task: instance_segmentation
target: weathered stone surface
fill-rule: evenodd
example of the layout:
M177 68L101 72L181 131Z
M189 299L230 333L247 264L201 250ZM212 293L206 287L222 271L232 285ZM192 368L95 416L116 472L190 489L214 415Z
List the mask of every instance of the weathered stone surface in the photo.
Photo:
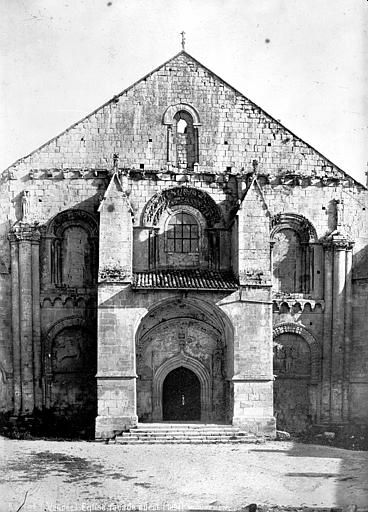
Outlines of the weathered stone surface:
M368 195L366 189L183 51L166 64L45 145L6 170L1 180L0 231L0 410L24 415L41 408L60 414L98 406L96 436L106 437L135 425L138 420L162 420L164 379L180 365L197 375L201 388L201 420L232 422L243 430L275 436L275 414L281 427L297 433L314 424L337 427L350 422L367 426L367 409L360 405L368 396L367 296L368 292ZM145 289L135 286L134 273L159 272L163 281L174 270L200 270L206 277L206 288L195 286L195 272L191 273L191 286L187 288L180 272L176 274L179 285ZM227 273L236 284L230 290L210 283L212 274ZM273 364L273 337L279 349Z

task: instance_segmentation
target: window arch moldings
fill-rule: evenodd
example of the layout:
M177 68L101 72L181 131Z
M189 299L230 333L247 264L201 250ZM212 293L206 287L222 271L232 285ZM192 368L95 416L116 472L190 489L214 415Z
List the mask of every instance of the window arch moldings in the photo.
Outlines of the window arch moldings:
M303 326L299 324L291 323L282 323L275 326L273 330L273 339L280 335L289 333L298 335L302 337L306 342L310 348L311 358L311 383L316 384L320 382L321 376L321 359L322 355L321 346L312 333Z
M317 232L311 222L307 218L303 216L298 214L288 213L279 213L271 217L271 241L273 241L276 234L282 230L287 229L291 229L298 233L301 243L314 243L318 242Z
M80 225L84 227L91 237L98 237L98 225L96 219L89 213L83 210L74 209L70 209L59 213L50 220L47 226L47 230L46 231L47 235L51 235L60 236L65 229L72 226L76 225Z
M145 207L142 216L142 225L155 227L160 223L160 219L167 209L176 206L189 206L200 212L206 220L207 225L210 227L220 222L222 219L221 211L213 199L204 191L190 187L174 187L155 194L148 202Z
M174 122L174 118L177 113L181 111L187 112L192 117L193 121L193 126L196 127L200 126L201 124L199 115L196 109L188 104L182 103L172 105L167 108L163 116L163 120L162 121L164 125L171 126Z

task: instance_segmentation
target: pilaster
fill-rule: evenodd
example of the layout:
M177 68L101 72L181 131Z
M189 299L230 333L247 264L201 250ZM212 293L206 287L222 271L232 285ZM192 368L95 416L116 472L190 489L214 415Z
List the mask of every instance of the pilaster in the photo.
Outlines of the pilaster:
M330 419L330 393L331 385L330 381L331 373L331 355L332 333L332 304L333 282L333 248L331 244L326 244L324 248L324 295L325 307L323 321L323 331L322 350L323 354L322 361L322 385L321 408L321 421L324 423L328 423Z
M14 414L31 414L36 406L40 406L41 394L39 386L39 379L35 381L35 369L39 377L41 363L40 358L39 285L39 247L40 233L35 226L24 222L20 222L14 226L9 234L9 239L11 246L12 300L12 326L14 373Z
M325 307L323 353L322 421L336 425L348 421L349 370L352 322L352 278L351 274L352 264L352 252L353 242L344 234L339 231L335 231L325 241Z

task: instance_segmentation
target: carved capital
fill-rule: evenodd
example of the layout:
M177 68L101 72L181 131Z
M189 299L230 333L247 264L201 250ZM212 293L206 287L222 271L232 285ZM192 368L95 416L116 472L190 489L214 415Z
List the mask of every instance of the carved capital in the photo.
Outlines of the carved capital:
M8 238L11 243L17 243L25 241L33 243L39 243L40 239L40 232L37 226L24 223L19 223L11 229L8 235Z
M117 265L112 266L105 266L100 269L98 278L99 282L132 282L132 271L130 268Z
M333 247L338 250L350 250L353 248L354 242L344 239L340 239L342 240L333 240L332 243Z
M329 235L324 238L323 242L323 246L326 251L333 250L352 250L355 242L349 238L346 234L335 231Z
M271 276L269 271L265 271L260 269L247 269L239 272L239 279L240 285L255 286L271 286Z

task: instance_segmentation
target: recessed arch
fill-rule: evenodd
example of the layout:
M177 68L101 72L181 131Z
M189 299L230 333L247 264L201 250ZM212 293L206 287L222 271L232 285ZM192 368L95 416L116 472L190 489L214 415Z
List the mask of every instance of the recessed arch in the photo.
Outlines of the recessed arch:
M44 344L44 372L46 376L51 377L53 372L52 365L52 360L51 356L52 350L52 345L55 338L60 332L66 328L73 327L79 327L85 330L88 334L92 336L93 334L85 319L77 315L73 315L62 319L54 323L49 329L46 334Z
M43 339L43 374L44 378L43 399L46 408L51 408L57 417L67 414L73 416L78 423L78 418L84 417L88 423L96 415L97 393L97 386L95 376L97 369L97 353L96 334L92 325L79 315L72 315L56 321L48 330Z
M49 254L48 280L53 284L57 286L61 285L69 287L89 287L95 285L97 278L98 240L98 224L94 216L84 210L74 209L69 209L59 213L50 220L46 227L46 249Z
M171 298L167 298L151 306L136 325L136 371L138 378L136 387L137 397L137 410L140 421L162 421L162 387L166 374L177 366L183 366L193 371L201 382L202 396L201 406L202 414L202 421L223 421L227 419L226 398L229 388L229 382L233 374L233 329L229 318L216 304L200 299L178 296ZM155 382L158 376L159 382Z
M313 335L310 331L309 331L302 325L289 322L281 323L275 326L273 330L273 339L282 334L295 334L301 336L305 340L308 345L310 349L311 359L311 384L315 384L319 382L321 377L321 348L320 344Z
M163 406L162 402L163 386L165 379L172 370L182 367L189 369L196 375L200 383L201 390L200 394L201 410L201 421L205 422L209 421L210 417L211 397L210 374L206 367L198 360L182 352L166 361L155 371L153 382L153 411L152 415L154 420L159 421L163 420Z
M314 243L318 241L317 233L315 228L311 222L305 217L301 215L292 213L279 213L271 217L271 230L270 237L272 242L276 234L282 230L287 229L291 229L297 233L302 243L307 243L314 242Z
M171 305L176 305L190 308L194 311L197 311L199 316L194 317L198 320L205 322L212 326L215 330L223 334L226 346L232 347L233 342L234 330L232 322L224 311L216 305L212 303L202 299L187 297L183 297L180 295L177 296L160 300L151 305L143 316L137 321L136 328L136 345L138 346L141 338L145 338L147 334L147 330L145 328L145 320L151 316L155 318L160 311L167 311L167 307ZM188 316L186 313L184 316Z
M68 209L57 214L47 223L46 232L48 235L61 236L63 231L69 227L78 225L85 229L90 237L98 237L98 224L96 218L85 210L77 209Z
M300 215L291 213L280 213L272 217L271 222L271 233L270 233L273 258L274 289L277 293L286 294L301 293L309 295L314 288L314 269L315 246L317 243L317 234L315 229L309 220Z

